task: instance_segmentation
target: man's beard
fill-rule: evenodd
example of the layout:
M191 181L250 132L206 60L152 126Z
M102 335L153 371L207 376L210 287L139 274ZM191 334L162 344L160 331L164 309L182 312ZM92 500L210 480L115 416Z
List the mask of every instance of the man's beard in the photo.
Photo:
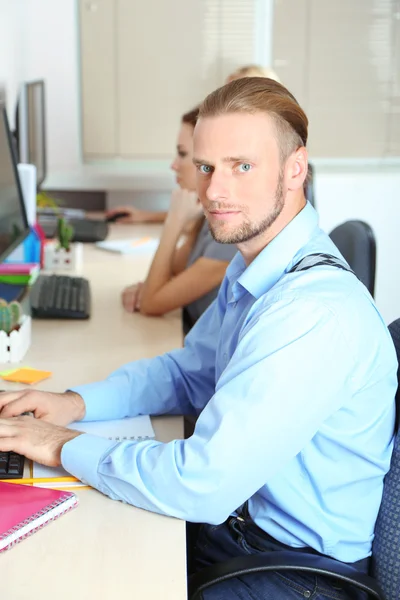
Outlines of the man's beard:
M249 221L245 221L235 231L224 231L223 227L210 227L211 234L215 241L226 244L237 244L246 242L260 235L270 228L279 216L284 208L283 173L280 172L275 194L275 203L269 215L256 224Z

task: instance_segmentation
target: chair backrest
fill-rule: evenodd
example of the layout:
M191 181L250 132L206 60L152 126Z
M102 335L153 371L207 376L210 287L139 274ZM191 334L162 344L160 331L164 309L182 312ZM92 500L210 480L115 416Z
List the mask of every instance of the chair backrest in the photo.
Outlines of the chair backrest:
M400 600L400 594L400 433L398 428L400 413L400 389L398 388L396 396L396 436L390 469L385 478L383 495L380 509L375 529L375 537L373 545L372 564L371 575L377 580L385 594L386 600ZM400 318L389 325L389 330L392 336L396 350L398 360L400 364ZM400 367L397 374L400 382Z
M364 284L374 297L376 260L376 245L374 233L368 224L359 220L349 220L338 226L330 233L330 237L346 260L356 275Z

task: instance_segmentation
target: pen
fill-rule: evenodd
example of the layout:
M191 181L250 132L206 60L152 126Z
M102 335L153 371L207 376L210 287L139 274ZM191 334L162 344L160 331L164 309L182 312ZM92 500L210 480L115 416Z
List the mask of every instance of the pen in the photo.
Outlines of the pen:
M1 480L2 482L16 484L23 484L46 483L64 483L79 482L79 480L71 475L67 477L45 478L31 478L13 479L9 479Z
M139 246L146 243L152 239L149 237L144 237L132 242L131 243L131 247Z

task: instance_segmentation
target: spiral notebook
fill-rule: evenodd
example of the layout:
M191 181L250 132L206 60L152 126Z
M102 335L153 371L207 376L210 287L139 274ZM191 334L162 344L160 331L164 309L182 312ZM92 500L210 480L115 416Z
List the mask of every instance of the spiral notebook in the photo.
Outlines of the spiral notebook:
M78 500L72 492L64 492L48 489L42 489L30 486L12 484L0 482L0 552L7 550L78 505Z
M116 441L128 441L126 440L140 441L154 439L155 435L149 415L142 415L135 417L130 417L118 420L102 421L75 422L70 424L68 428ZM56 468L43 466L34 462L32 470L32 477L36 479L51 478L57 479L65 477L69 475L62 467ZM75 482L69 482L65 487L71 488L84 486L80 481ZM42 487L54 487L53 483L37 483Z

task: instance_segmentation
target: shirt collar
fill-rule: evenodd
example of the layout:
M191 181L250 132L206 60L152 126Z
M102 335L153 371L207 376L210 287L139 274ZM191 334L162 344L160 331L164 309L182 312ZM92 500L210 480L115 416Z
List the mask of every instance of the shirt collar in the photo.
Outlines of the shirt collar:
M307 203L305 207L260 253L247 268L242 255L238 253L228 267L226 274L231 286L233 296L236 301L247 291L256 299L275 285L288 268L292 266L295 255L310 239L318 224L318 216L311 204Z

